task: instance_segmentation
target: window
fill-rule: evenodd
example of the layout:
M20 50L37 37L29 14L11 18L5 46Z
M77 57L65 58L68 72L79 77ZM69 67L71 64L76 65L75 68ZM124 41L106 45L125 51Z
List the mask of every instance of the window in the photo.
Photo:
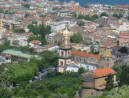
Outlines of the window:
M61 66L63 66L63 61L60 62Z
M65 55L64 54L63 50L61 53L61 56Z

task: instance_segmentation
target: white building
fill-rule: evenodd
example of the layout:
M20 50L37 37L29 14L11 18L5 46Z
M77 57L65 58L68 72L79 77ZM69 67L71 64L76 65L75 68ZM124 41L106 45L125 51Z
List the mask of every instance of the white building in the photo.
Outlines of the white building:
M117 27L114 28L119 32L129 31L129 23L125 23L125 21L123 24Z
M10 45L13 46L17 45L22 46L27 46L28 44L28 40L27 42L28 38L27 36L19 35L13 35L13 36L6 38L10 41Z
M76 22L70 21L66 21L68 20L64 21L58 22L51 24L50 23L51 29L53 32L59 32L61 30L66 28L66 26L68 26L72 27L76 25Z
M70 62L72 63L69 63L66 69L66 71L78 72L79 68L84 68L84 69L89 71L93 70L97 68L96 65L87 64L81 63L76 64L75 62Z

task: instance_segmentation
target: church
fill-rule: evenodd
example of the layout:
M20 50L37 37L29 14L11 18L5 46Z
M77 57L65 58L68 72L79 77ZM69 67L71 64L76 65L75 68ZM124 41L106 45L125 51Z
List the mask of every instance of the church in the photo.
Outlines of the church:
M100 55L89 54L89 53L77 51L73 51L71 46L70 39L71 34L70 33L67 28L63 31L63 35L61 45L59 49L59 53L58 66L58 72L62 72L69 71L78 72L78 70L81 66L82 67L87 70L92 70L96 69L100 59Z
M58 72L62 72L66 71L67 66L71 61L71 52L72 48L71 50L70 38L70 34L68 30L69 29L67 29L63 31L63 36L60 48L59 49L59 59L58 64L59 62L58 67Z

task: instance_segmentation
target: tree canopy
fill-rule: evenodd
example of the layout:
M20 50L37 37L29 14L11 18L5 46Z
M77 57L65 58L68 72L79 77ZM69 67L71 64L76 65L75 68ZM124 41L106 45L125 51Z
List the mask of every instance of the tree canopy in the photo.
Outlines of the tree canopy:
M46 51L41 54L42 58L42 59L37 61L37 65L38 65L40 69L43 68L53 67L57 67L58 63L58 54L54 52L48 51Z
M94 96L90 97L85 97L88 98L128 98L129 94L128 91L129 93L129 86L127 85L125 85L117 89L115 88L110 91L106 91L100 96L92 97Z
M105 12L103 12L99 15L102 17L103 16L107 16L109 15Z
M119 19L123 17L123 15L121 14L113 14L113 17L115 17Z
M4 89L0 88L0 91L4 93L0 93L0 97L3 98L11 98L12 96L15 97L19 97L36 98L40 97L43 98L73 98L76 93L76 91L80 88L81 80L80 75L77 73L66 73L62 74L58 73L50 73L54 76L50 77L48 77L42 81L36 81L29 84L25 84L16 88L12 89L11 91ZM3 97L5 96L10 96L8 97Z
M36 25L31 24L29 25L28 26L28 27L31 33L32 31L34 34L33 38L36 39L36 38L42 42L42 44L46 44L45 34L46 36L46 34L50 34L51 32L51 27L49 26L45 26L47 25L42 24L38 26Z
M18 28L20 29L14 29L14 32L17 33L25 33L25 30L22 28Z
M7 75L8 73L8 78L7 78L9 81L18 83L22 81L27 81L33 77L36 73L38 71L38 67L36 63L31 63L33 62L30 63L16 64L11 65L8 70Z
M128 53L128 51L127 47L121 47L119 51L122 53Z
M108 76L105 80L106 80L106 90L111 90L114 86L113 79L113 75L111 74L109 75Z
M84 15L86 16L82 15L80 15L76 18L80 19L83 19L91 21L93 21L97 19L98 19L98 15L96 14L92 15L94 16Z
M82 36L79 34L74 34L74 35L70 37L72 43L79 43L83 41Z
M86 24L82 21L81 21L77 23L79 26L84 26Z

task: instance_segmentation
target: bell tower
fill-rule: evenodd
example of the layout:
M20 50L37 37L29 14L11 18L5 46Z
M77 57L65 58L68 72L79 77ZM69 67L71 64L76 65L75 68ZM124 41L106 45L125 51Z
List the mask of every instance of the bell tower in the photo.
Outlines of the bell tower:
M12 23L10 23L9 27L9 31L12 32L13 30Z
M3 20L1 20L0 23L0 27L3 27Z
M59 52L58 67L58 72L64 72L67 66L67 64L71 62L71 50L70 37L70 31L69 33L68 29L67 29L63 31L63 35L62 42L60 47Z

